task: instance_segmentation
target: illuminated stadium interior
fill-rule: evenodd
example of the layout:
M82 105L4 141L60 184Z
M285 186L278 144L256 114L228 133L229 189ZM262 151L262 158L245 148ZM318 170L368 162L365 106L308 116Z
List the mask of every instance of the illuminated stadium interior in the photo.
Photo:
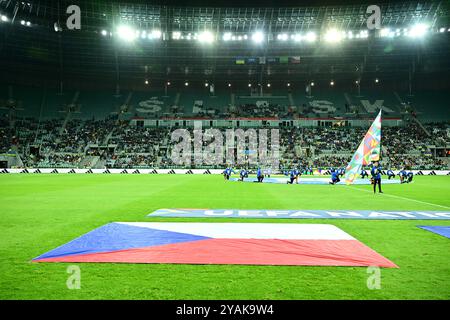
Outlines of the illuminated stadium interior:
M447 169L448 121L450 109L448 105L450 34L449 3L444 1L383 2L380 29L367 29L367 4L290 7L230 7L172 6L94 1L83 3L81 30L67 30L65 4L51 1L1 1L0 5L2 42L0 52L2 77L0 111L3 115L1 153L18 152L21 160L9 165L23 166L176 168L170 160L171 145L168 137L172 127L193 127L194 121L201 121L204 127L280 128L283 140L284 164L328 166L349 160L356 142L336 146L337 139L349 140L366 126L376 110L383 106L387 126L401 126L386 146L389 151L401 138L400 132L409 137L410 148L389 154L393 166L403 166L395 157L406 157L408 166L418 169ZM314 134L324 141L326 146L313 145ZM152 140L152 146L139 136L143 133ZM295 160L307 156L311 161Z
M413 300L398 303L412 312L423 311L429 319L441 304L424 305L417 300L450 300L450 0L290 0L153 0L0 0L0 298L4 309L6 300L113 300L100 305L102 319L108 310L129 318L140 304L145 317L153 319L290 319L330 312L335 319L339 304L334 301L329 308L303 300ZM23 308L13 301L14 315L26 310L38 315L39 303ZM166 300L124 306L116 300ZM369 311L385 311L380 303L357 314L363 318ZM344 304L344 317L356 313L352 305ZM50 315L56 311L45 306L40 314Z

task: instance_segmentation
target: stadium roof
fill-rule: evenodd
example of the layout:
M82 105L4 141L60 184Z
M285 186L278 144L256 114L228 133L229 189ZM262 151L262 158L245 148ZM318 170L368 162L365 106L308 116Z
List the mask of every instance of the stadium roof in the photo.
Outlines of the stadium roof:
M368 2L345 1L346 5L338 5L336 1L318 2L306 1L304 7L293 6L286 1L277 1L278 7L248 7L228 1L211 7L198 6L195 1L189 6L172 1L172 5L148 4L141 1L116 2L110 1L78 1L81 11L81 30L67 30L65 23L68 16L65 9L73 3L66 1L22 0L0 0L0 14L6 17L0 21L0 35L4 41L0 46L0 70L12 80L27 81L44 74L47 82L95 80L110 83L143 84L146 78L153 82L178 81L246 82L251 81L305 81L324 78L353 80L366 77L407 78L414 74L447 74L450 70L448 55L450 51L450 6L448 1L381 2L381 30L367 30ZM427 36L415 38L408 36L419 24L427 27ZM331 40L342 35L343 41L329 44L326 40L331 29ZM121 34L133 41L123 41ZM274 1L262 1L263 6ZM314 41L308 41L308 36L314 37Z

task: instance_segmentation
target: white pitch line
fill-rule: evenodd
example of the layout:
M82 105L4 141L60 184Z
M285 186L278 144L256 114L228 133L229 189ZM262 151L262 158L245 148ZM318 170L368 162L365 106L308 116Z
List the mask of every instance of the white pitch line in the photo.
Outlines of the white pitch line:
M440 208L450 209L450 207L442 205L436 204L418 200L413 199L399 196L388 194L382 193L383 196L386 196L400 199L407 200L415 202L429 205L433 206L442 207ZM353 189L367 192L372 193L372 191L367 190L353 187L351 186L345 186L352 189Z

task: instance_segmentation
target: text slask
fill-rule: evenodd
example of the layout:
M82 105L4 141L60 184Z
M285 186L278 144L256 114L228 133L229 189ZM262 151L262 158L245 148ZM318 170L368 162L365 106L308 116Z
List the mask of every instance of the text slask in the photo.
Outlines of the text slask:
M334 210L333 211L321 210L247 210L225 209L217 209L211 210L203 209L160 209L150 215L152 216L181 217L229 217L252 218L301 218L328 219L332 218L349 219L376 219L429 220L446 220L450 219L450 212L434 211L372 211L368 210L358 211Z

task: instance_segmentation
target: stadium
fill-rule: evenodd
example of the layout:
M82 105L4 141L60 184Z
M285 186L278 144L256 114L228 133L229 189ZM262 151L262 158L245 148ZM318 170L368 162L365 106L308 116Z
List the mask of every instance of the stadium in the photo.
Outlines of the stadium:
M0 300L331 300L449 300L450 266L450 93L450 5L449 1L311 2L254 6L242 3L166 4L137 1L90 1L0 0L0 212Z

